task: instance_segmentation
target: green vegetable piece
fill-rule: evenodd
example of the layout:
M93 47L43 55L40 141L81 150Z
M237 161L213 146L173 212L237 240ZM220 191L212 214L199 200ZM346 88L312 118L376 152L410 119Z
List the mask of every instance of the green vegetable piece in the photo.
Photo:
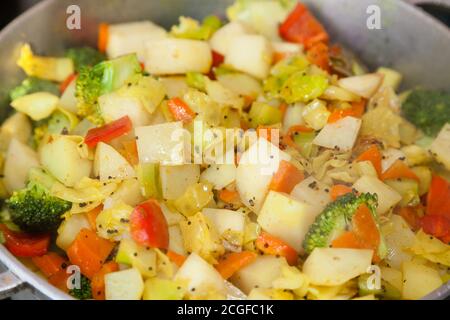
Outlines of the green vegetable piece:
M220 20L217 16L212 15L204 18L201 25L197 20L187 17L183 17L183 16L179 18L179 24L172 27L171 32L172 35L178 38L182 38L198 40L208 40L213 34L216 31L220 28L222 24Z
M55 95L60 95L59 87L56 83L46 80L39 79L34 77L30 77L23 80L21 84L10 91L10 97L12 101L23 96L34 93L43 91L51 93Z
M159 163L146 163L144 164L140 164L137 168L137 173L138 179L141 185L144 192L144 196L147 198L161 198L162 193L161 186L159 168Z
M312 142L317 134L314 132L300 132L302 133L298 133L294 134L293 138L294 142L298 145L300 149L300 153L306 158L310 157L314 146Z
M328 86L328 80L325 76L321 75L306 75L300 72L293 75L285 82L283 87L281 91L281 96L287 103L302 102L307 102L315 99L322 95Z
M387 300L396 300L401 299L401 292L396 288L389 283L384 280L381 280L381 284L379 288L373 288L369 287L372 285L370 277L373 275L369 274L363 274L358 278L358 282L359 296L374 295L380 298Z
M282 120L282 111L278 108L262 102L254 102L250 110L249 115L249 119L251 126L255 128L261 125L271 125L276 123L280 123Z
M186 82L188 85L189 86L197 89L203 91L205 91L206 81L206 76L203 75L203 74L196 72L188 72L186 75Z
M142 74L142 70L136 54L129 54L112 60L104 61L92 67L83 67L80 71L76 84L76 94L78 101L78 114L83 117L87 117L92 122L98 125L102 125L104 121L101 116L98 104L98 97L103 94L116 90L126 83L127 80L136 75Z
M181 286L174 281L165 279L155 278L150 279L146 280L145 285L143 300L182 300L185 292Z
M427 135L432 136L436 136L444 125L450 121L450 93L440 91L436 91L419 89L411 92L402 106L402 112L406 119L422 130Z
M319 216L318 215L308 232L303 243L303 247L308 254L312 252L316 248L325 248L330 246L333 240L351 227L352 218L358 208L362 204L366 204L378 225L378 216L376 212L377 202L377 198L376 194L364 193L358 196L353 193L349 193L340 197L326 206L326 207ZM386 247L380 230L381 239L378 251L378 255L382 260L386 255Z
M49 190L43 184L34 181L30 181L25 189L15 191L12 195L6 202L8 208L11 216L11 221L19 227L23 231L32 233L47 232L52 232L56 231L62 221L61 215L71 209L72 203L49 195Z
M92 292L91 283L89 279L83 275L81 275L80 282L80 288L74 288L69 290L69 294L73 296L73 297L77 299L82 300L92 299Z
M79 47L75 48L70 48L66 51L65 56L72 59L76 73L80 72L82 68L87 67L91 67L105 60L106 60L106 56L95 49L90 47Z

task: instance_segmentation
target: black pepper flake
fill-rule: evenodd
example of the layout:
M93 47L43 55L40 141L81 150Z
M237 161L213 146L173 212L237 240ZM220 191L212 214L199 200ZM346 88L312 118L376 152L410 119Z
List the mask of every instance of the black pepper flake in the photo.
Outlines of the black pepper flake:
M138 255L138 253L136 252L132 255L135 257L139 256Z
M137 140L140 138L137 136L134 138Z
M188 221L187 224L190 225L193 223L190 221Z
M83 202L81 203L79 203L79 207L81 207L82 208L87 206L87 203Z
M317 183L318 182L315 181L311 182L308 186L309 188L314 189L316 188L317 184Z

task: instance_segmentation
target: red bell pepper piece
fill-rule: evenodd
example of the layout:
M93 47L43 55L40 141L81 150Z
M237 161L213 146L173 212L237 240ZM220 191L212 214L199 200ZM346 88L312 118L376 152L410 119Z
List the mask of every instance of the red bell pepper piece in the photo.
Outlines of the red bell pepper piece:
M288 41L293 42L301 43L308 49L318 42L328 42L329 36L322 25L311 13L305 5L299 3L283 23L279 26L279 33L282 38Z
M18 257L32 257L41 256L47 253L48 248L50 241L50 235L46 234L42 235L31 235L23 233L15 232L10 230L4 225L0 223L0 232L2 232L5 239L5 245L8 250L14 255Z
M443 178L439 176L433 176L429 191L427 197L427 207L426 211L427 215L440 215L444 216L450 220L450 183Z
M123 117L98 128L94 128L89 130L85 138L85 142L90 148L94 148L99 142L107 142L130 132L132 128L132 124L130 119L127 115Z
M149 247L166 249L168 248L169 240L168 225L164 215L162 212L158 202L154 199L150 199L136 206L130 217L130 228L132 237L138 244Z
M224 62L224 56L221 54L213 50L212 51L212 66L215 67L219 66L220 65Z
M450 236L450 220L444 216L438 215L425 215L420 219L420 223L422 228L424 232L433 236L440 239Z

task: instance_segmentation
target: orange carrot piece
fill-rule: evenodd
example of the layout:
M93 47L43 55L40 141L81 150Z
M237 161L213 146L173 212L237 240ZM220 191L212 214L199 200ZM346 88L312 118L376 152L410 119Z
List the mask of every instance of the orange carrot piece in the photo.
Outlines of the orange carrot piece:
M265 232L261 232L261 233L258 237L255 242L256 248L266 254L272 255L276 255L280 256L285 257L289 265L294 265L297 263L298 255L295 249L282 240Z
M353 102L351 108L343 109L336 109L332 112L328 118L328 123L334 123L348 116L359 118L361 118L365 111L366 101L367 100L362 99L358 102Z
M322 42L318 42L318 43L313 44L311 48L307 51L307 55L306 55L309 62L315 65L328 72L330 69L330 63L329 50L328 45Z
M239 193L236 191L226 189L222 189L219 193L219 198L224 202L233 204L232 203L240 202L238 201L240 200Z
M427 200L426 215L442 215L450 219L450 184L447 180L440 176L434 175L432 179L428 194L427 195Z
M92 278L91 285L92 291L92 295L95 300L105 300L105 280L104 278L106 274L120 270L119 269L119 265L115 262L112 261L105 263L101 268Z
M104 206L100 205L86 213L86 216L90 225L93 230L96 230L96 219L99 214L103 209L103 207Z
M290 127L286 133L282 138L282 141L289 146L295 149L299 148L297 144L295 143L293 139L293 135L297 133L302 133L312 132L313 130L314 129L301 125L297 125Z
M174 263L179 267L181 267L187 258L183 255L181 255L173 251L169 250L167 252L167 257Z
M66 271L66 269L62 269L48 278L49 283L66 293L68 293L69 290L67 282L70 275Z
M352 218L353 231L362 243L364 247L372 249L375 251L377 250L380 243L380 234L372 213L366 204L361 204L358 208Z
M66 260L55 252L50 252L42 256L33 257L31 260L39 269L46 277L50 277L64 269L67 264Z
M352 112L354 117L361 118L363 115L365 111L367 100L363 99L360 100L360 101L352 103Z
M223 257L216 266L217 271L220 273L225 280L229 278L238 271L251 263L256 259L257 255L256 253L248 251L241 251L243 252L230 253Z
M417 180L415 181L419 181L419 179L415 173L402 161L398 159L384 172L382 173L381 178L382 180L397 179L403 178Z
M168 100L167 104L170 112L176 120L186 122L184 123L190 122L194 117L195 119L196 114L184 101L177 97L176 97L169 100Z
M348 193L354 192L352 188L345 185L339 184L332 186L330 191L330 195L333 200L337 200L336 199Z
M419 230L421 226L420 223L420 217L418 216L416 208L412 207L400 207L397 212L400 216L404 218L404 219L413 230L415 231Z
M269 190L271 190L279 192L290 193L295 186L304 179L304 175L302 171L301 171L294 165L287 161L283 160L279 163L279 167L277 171L272 178L271 182L269 186Z
M356 249L361 248L361 244L355 233L351 232L352 231L347 231L340 235L340 236L333 240L331 246L334 248L352 248Z
M98 38L98 50L103 53L106 52L108 42L109 34L109 25L106 23L102 23L99 25Z
M124 141L122 142L123 148L123 154L127 161L132 165L137 165L139 162L137 147L136 140L130 140L128 141Z
M63 93L71 83L77 76L77 75L78 74L74 73L70 75L60 84L60 85L59 89L61 93Z
M90 279L100 270L107 257L108 257L114 246L112 242L100 237L92 230L84 228L78 234L76 238L67 250L67 254L71 263L79 266L82 273L83 274Z
M357 162L364 161L370 161L373 165L379 177L381 176L382 172L382 168L381 164L382 160L382 156L380 151L377 145L371 145L368 149L358 156L356 160Z

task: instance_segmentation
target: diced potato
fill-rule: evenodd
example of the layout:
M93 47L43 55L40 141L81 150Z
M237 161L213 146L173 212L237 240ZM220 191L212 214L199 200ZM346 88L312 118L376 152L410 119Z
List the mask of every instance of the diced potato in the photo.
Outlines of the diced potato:
M319 181L312 176L310 176L295 186L291 193L291 196L300 201L307 203L312 206L314 214L315 215L319 214L332 199L329 192L325 191L330 189L326 184Z
M186 288L190 295L201 297L207 297L211 294L226 295L226 289L224 280L218 271L213 266L209 264L198 255L192 252L177 272L174 279L185 284Z
M382 267L384 266L380 267L381 271L381 278L393 286L401 292L403 287L403 276L402 272L396 269L388 267Z
M265 79L269 73L273 52L269 41L264 36L258 35L240 35L231 39L228 50L225 56L225 63L238 70L249 74L259 79Z
M247 297L247 300L293 300L293 294L288 291L284 290L276 289L271 289L253 288L250 292Z
M353 117L348 116L333 123L325 125L323 129L319 133L313 141L314 144L331 149L336 149L340 151L348 151L352 149L358 135L361 124L361 120Z
M157 256L155 250L139 245L136 242L129 238L123 238L120 242L118 250L116 255L115 260L118 263L131 265L134 268L139 271L140 275L145 278L152 277L156 275L157 269Z
M428 163L431 159L431 157L429 153L426 149L421 147L417 145L407 145L409 146L404 146L401 150L404 154L406 158L406 161L409 166L414 166Z
M431 152L438 162L442 163L450 171L450 123L447 123L441 130L437 137L433 142L430 148Z
M77 103L78 105L77 99L75 95L76 91L76 79L75 77L66 88L62 94L60 98L59 105L62 109L66 110L75 114L77 113Z
M7 150L10 142L13 138L17 140L22 143L26 144L31 135L32 129L31 124L27 116L21 112L17 112L5 120L2 125L0 129L1 142L1 150Z
M11 193L15 190L21 189L25 187L28 176L28 173L31 168L39 166L39 161L36 152L26 145L13 138L10 143L6 156L3 172L4 176L4 183L7 190Z
M249 294L254 288L272 288L272 282L280 277L282 268L287 262L282 258L278 258L274 256L270 256L259 256L250 264L241 269L232 276L231 282L244 292L245 294Z
M305 121L303 117L303 109L306 107L301 103L297 103L288 107L286 110L283 121L283 129L286 131L290 128L295 125L304 125Z
M272 46L275 53L280 55L283 56L297 55L302 53L303 51L303 45L298 43L294 43L281 41L272 41Z
M241 198L242 202L254 212L258 212L261 207L268 190L269 185L273 175L278 169L279 164L282 160L289 161L292 156L282 151L272 144L263 138L259 138L247 151L242 154L239 163L236 173L236 186Z
M169 227L169 250L170 250L179 254L183 255L187 255L186 250L185 251L182 235L179 226L175 225Z
M236 177L236 166L233 164L220 164L218 165L212 165L202 172L200 179L201 182L208 182L212 184L214 189L219 190L224 188L231 183L235 181Z
M258 217L257 222L262 228L271 234L282 239L295 249L298 252L303 252L302 243L306 234L308 231L316 216L316 212L314 212L314 208L307 203L298 201L286 194L270 191L265 200Z
M211 37L210 41L211 49L224 56L226 55L233 39L237 36L242 35L248 34L252 34L255 32L246 25L238 21L234 21L225 25L215 32L213 36Z
M58 235L56 239L56 245L63 250L67 250L72 243L75 239L81 229L86 228L90 230L91 226L85 214L75 214L64 220L60 226L57 231Z
M340 79L338 82L339 86L351 92L367 99L372 97L377 91L381 85L383 81L383 74L373 73L371 74L367 74L345 78Z
M359 249L324 248L316 248L307 258L303 266L303 271L309 279L313 285L330 286L335 286L340 285L364 273L367 273L368 269L371 265L373 250Z
M262 89L261 84L257 80L250 76L246 74L240 73L228 73L230 74L217 75L217 80L225 87L237 94L246 97L250 97L256 99L257 96L262 93Z
M189 147L189 141L186 140L182 122L172 122L162 124L135 128L135 133L137 141L137 146L140 163L160 163L163 165L179 165L183 164L189 155L188 149Z
M145 69L150 73L156 75L162 75L183 74L189 72L194 72L207 73L211 67L212 59L211 50L207 42L197 40L183 39L168 38L160 40L147 42L146 47L146 52Z
M358 192L365 193L373 193L377 194L378 198L378 205L377 210L378 214L383 214L395 207L395 205L401 201L402 197L399 193L389 186L377 178L368 176L363 176L355 182L353 186Z
M141 299L144 289L144 282L140 273L136 268L130 268L130 269L109 273L104 276L105 280L105 296L106 300L137 300Z
M151 278L146 280L144 286L143 300L181 300L184 295L184 291L182 287L177 283L175 281L164 279L155 278Z
M92 161L86 158L81 156L80 145L77 141L79 140L78 137L72 136L50 136L48 140L44 141L39 154L42 165L57 179L68 187L72 187L84 177L89 177L92 169Z
M186 82L186 81L185 77L177 76L175 77L163 77L159 78L159 81L162 82L165 87L166 92L169 98L178 97L183 96L183 95L188 89L189 88Z
M401 216L397 215L392 215L390 218L390 222L382 227L382 232L385 237L385 242L388 249L388 254L386 260L392 268L400 269L404 261L410 261L412 257L411 254L406 251L409 248L414 245L415 239L415 235L410 228L406 222Z
M112 147L106 143L100 142L97 146L94 161L94 175L99 177L100 181L106 181L110 179L117 179L124 180L132 178L136 176L135 170L121 154Z
M242 245L245 229L245 215L241 212L224 209L203 208L202 212L212 223L220 235L234 245Z
M307 125L315 130L319 130L325 127L330 113L328 110L325 102L317 99L306 105L302 110L302 115L303 119Z
M117 91L105 94L99 97L99 107L102 114L106 122L111 122L125 116L129 117L134 127L144 126L149 124L151 118L150 114L146 111L144 107L138 99L134 97L120 95Z
M139 60L142 61L145 59L145 43L149 41L163 39L167 37L167 32L161 27L149 21L141 21L139 22L134 22L110 25L108 32L108 42L106 51L109 58L115 58L126 54L135 53L137 54Z
M382 172L383 172L390 168L396 161L400 159L400 160L405 159L405 155L401 150L393 148L390 148L382 151Z
M11 106L18 111L22 112L30 116L33 120L38 121L46 118L52 114L57 107L59 102L59 98L51 93L45 92L37 92L35 93L29 94L16 99L11 102Z
M438 271L432 268L418 263L413 261L407 261L403 263L403 284L402 299L420 299L440 287L443 283Z
M160 178L163 198L169 200L174 200L183 195L189 186L198 182L200 175L200 169L199 165L193 164L185 164L187 165L173 166L160 166Z

